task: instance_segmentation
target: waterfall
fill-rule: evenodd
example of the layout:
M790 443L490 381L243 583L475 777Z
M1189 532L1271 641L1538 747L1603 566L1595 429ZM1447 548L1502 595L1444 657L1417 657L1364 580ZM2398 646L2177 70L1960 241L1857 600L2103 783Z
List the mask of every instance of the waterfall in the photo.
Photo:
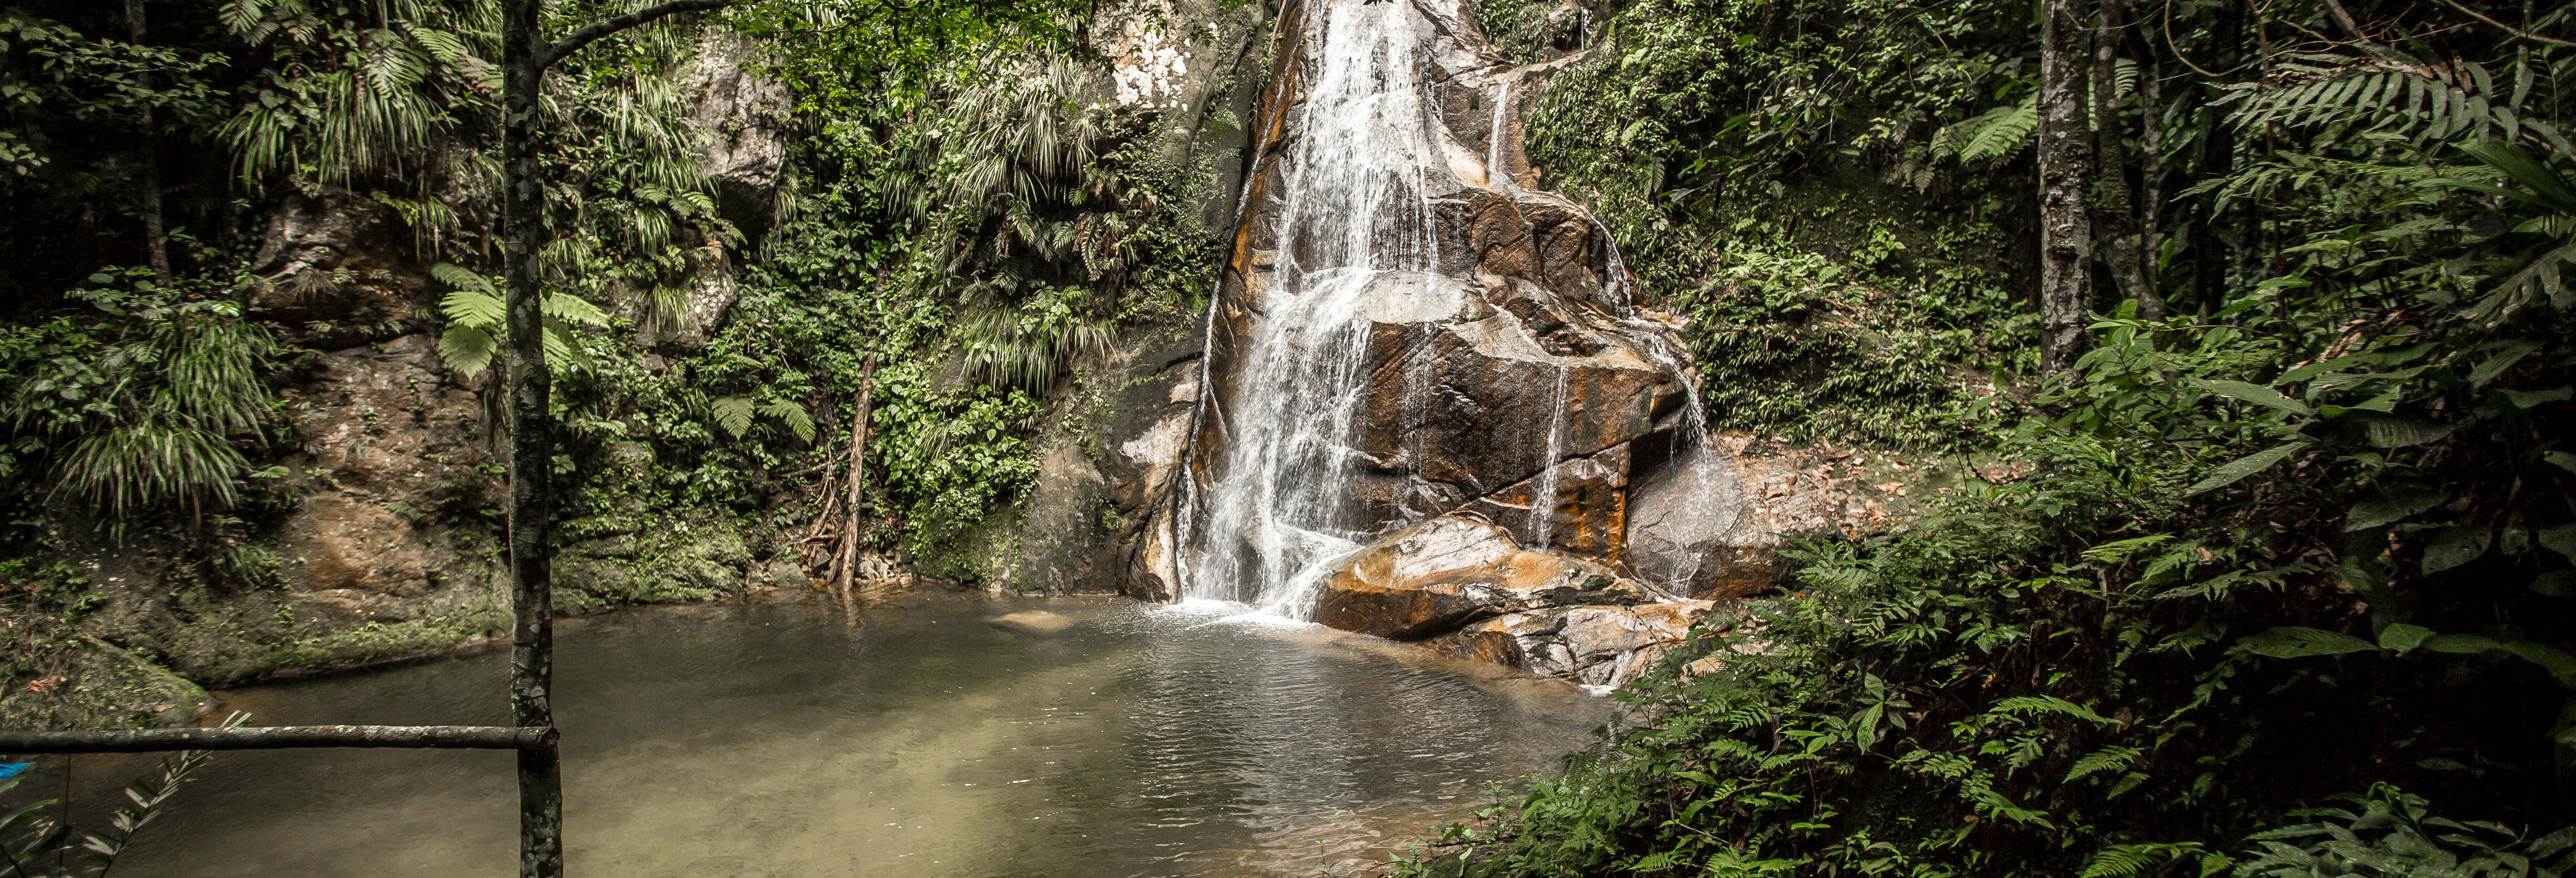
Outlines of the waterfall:
M1355 549L1366 528L1346 511L1353 470L1345 443L1363 384L1369 322L1362 311L1374 288L1387 283L1429 284L1436 257L1427 173L1438 157L1418 86L1417 19L1408 3L1334 0L1318 13L1309 36L1321 50L1302 113L1286 179L1273 282L1254 305L1263 315L1241 359L1241 407L1233 413L1222 478L1209 486L1205 518L1191 524L1219 537L1183 571L1182 597L1245 602L1292 618L1305 615L1317 579L1330 562Z
M1563 441L1567 403L1567 382L1570 370L1560 364L1557 368L1554 388L1550 398L1551 415L1542 458L1539 462L1540 479L1530 498L1530 507L1535 546L1542 549L1549 548L1553 531L1560 470L1559 461L1564 456Z
M1311 619L1327 576L1367 542L1428 515L1462 514L1506 485L1527 484L1526 548L1581 552L1625 570L1636 533L1611 512L1595 518L1609 539L1569 550L1553 539L1566 455L1599 455L1607 423L1634 415L1628 400L1598 399L1609 377L1649 361L1687 388L1689 425L1670 447L1684 455L1682 493L1660 495L1658 527L1651 585L1686 593L1698 570L1697 550L1733 522L1730 480L1708 438L1684 352L1668 326L1639 311L1621 255L1601 220L1560 195L1525 189L1510 174L1513 88L1532 68L1509 68L1461 36L1455 3L1377 0L1306 0L1293 30L1284 30L1280 78L1265 96L1263 127L1275 133L1246 180L1236 252L1210 312L1192 444L1175 511L1177 597L1238 603L1291 619ZM1538 252L1539 213L1590 225L1593 250L1575 276L1600 278L1597 290L1542 285L1536 300L1515 291L1559 281L1536 266L1567 251ZM1481 157L1450 129L1478 106L1450 89L1473 88L1494 102ZM1514 222L1531 230L1513 258L1476 236L1509 235ZM1654 431L1630 420L1613 439L1624 442ZM1544 325L1559 325L1579 340L1543 342ZM1539 324L1547 313L1565 314L1565 324ZM1508 447L1511 455L1482 459L1481 451Z

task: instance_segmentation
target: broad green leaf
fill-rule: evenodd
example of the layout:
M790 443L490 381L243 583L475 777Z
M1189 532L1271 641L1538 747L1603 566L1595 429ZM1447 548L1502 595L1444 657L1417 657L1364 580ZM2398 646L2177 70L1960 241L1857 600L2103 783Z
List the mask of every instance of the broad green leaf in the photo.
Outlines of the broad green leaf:
M2382 488L2354 504L2347 514L2344 531L2353 532L2392 524L2433 508L2448 499L2446 494L2423 486L2400 485Z
M2393 624L2381 632L2379 640L2380 647L2397 653L2401 655L2412 650L2434 634L2430 629L2410 624Z
M2310 406L2292 399L2271 388L2245 382L2195 380L2187 383L2229 398L2265 406L2298 415L2314 415L2314 411Z
M2513 641L2501 644L2498 648L2541 666L2563 687L2576 688L2576 657L2564 651L2545 644L2528 641Z
M2397 448L2423 444L2446 438L2457 425L2435 425L2396 416L2371 416L2364 423L2365 438L2371 446L2382 448Z
M2492 531L2484 527L2456 525L2442 530L2425 549L2422 558L2422 572L2429 575L2463 565L2483 555L2491 543Z
M2576 394L2576 389L2561 387L2538 391L2524 391L2505 389L2497 391L2516 408L2522 410L2531 410L2550 402L2566 401Z
M2576 454L2560 451L2551 451L2543 455L2544 461L2572 472L2576 472Z
M2457 654L2473 654L2493 649L2501 649L2503 644L2487 637L2455 633L2451 634L2438 634L2428 638L2420 644L2420 648L2430 651Z
M2535 537L2542 546L2576 560L2576 524L2571 524L2536 532Z
M2374 651L2381 648L2369 641L2349 635L2310 628L2285 626L2272 628L2264 632L2239 639L2237 645L2249 652L2276 658L2286 658Z
M2520 360L2541 348L2538 343L2525 340L2507 343L2488 359L2473 369L2469 379L2472 386L2482 386L2491 381Z
M2194 495L2228 485L2269 468L2303 447L2305 441L2293 441L2240 458L2223 465L2206 477L2185 490L2185 495Z
M2355 354L2314 363L2294 369L2280 376L2276 383L2293 384L2303 382L2323 374L2352 366L2365 359L2365 355Z

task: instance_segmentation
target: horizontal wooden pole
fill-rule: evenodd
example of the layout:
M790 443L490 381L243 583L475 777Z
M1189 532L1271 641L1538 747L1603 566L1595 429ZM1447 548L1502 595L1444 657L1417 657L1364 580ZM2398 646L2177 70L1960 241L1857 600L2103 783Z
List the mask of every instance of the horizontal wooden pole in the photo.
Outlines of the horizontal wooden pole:
M555 729L528 727L452 726L317 725L305 726L153 729L149 730L34 732L0 731L0 755L306 748L400 748L529 750L554 746Z

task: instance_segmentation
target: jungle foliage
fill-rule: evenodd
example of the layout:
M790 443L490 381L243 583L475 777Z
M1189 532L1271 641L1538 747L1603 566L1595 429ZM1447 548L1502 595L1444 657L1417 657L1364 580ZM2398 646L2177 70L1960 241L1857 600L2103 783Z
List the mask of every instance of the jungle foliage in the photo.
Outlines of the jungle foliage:
M2102 261L2087 350L2059 375L2038 374L2025 306L2001 273L1943 291L1957 263L1854 260L1859 233L1774 231L1738 208L1838 188L2010 229L2031 222L2029 141L2038 105L2031 5L1647 2L1621 6L1533 123L1549 173L1601 200L1637 270L1690 317L1719 425L1829 437L1857 410L1896 409L1880 439L1956 427L1957 447L2031 463L2027 474L1948 490L1922 518L1870 537L1819 536L1799 546L1792 594L1720 610L1630 698L1637 712L1593 749L1445 839L1456 852L1406 867L1417 874L2022 875L2566 875L2576 786L2576 512L2567 325L2576 157L2563 128L2576 114L2576 17L2566 6L2183 3L2087 7L2103 39L2092 79L2096 230L2142 250L2160 317ZM1936 368L1819 346L1841 337L1932 344L1954 324L1980 343L1930 349ZM1988 387L1904 383L1906 368L1958 370ZM1882 227L1902 245L1941 237L1899 213ZM1773 324L1810 337L1744 350ZM1792 275L1755 254L1825 266ZM1982 241L2010 253L2011 231Z
M1200 212L1223 156L1192 141L1198 122L1103 104L1105 65L1065 6L1047 3L766 0L617 33L557 65L545 77L538 129L548 208L539 262L557 434L555 532L563 550L682 519L738 567L838 518L815 488L844 470L864 359L877 355L863 535L868 547L964 557L987 522L1005 520L1037 472L1036 435L1074 365L1134 329L1183 319L1210 284L1214 248ZM424 619L394 645L362 646L284 608L247 624L229 615L282 603L280 541L310 499L335 489L332 465L309 454L315 391L347 360L428 339L439 363L411 374L416 391L477 393L488 410L443 438L498 449L503 365L498 216L498 23L493 0L145 0L148 22L114 3L29 2L0 11L0 452L0 552L10 563L0 610L47 634L0 648L1 711L54 724L154 722L151 712L44 711L88 680L74 667L97 633L164 667L242 675L284 664L372 660L488 633L490 614ZM471 555L498 551L497 464L440 482L430 497L364 498ZM709 176L706 138L767 137L786 151L776 186L748 199ZM785 89L707 132L691 83L742 69ZM278 247L282 228L359 218L333 254ZM120 551L164 581L112 585L64 559ZM625 0L547 2L551 34L629 9ZM140 605L206 631L116 631ZM707 593L696 585L568 597L569 605ZM648 568L658 543L638 556L590 563ZM975 563L940 563L953 578L988 576ZM354 412L372 432L386 416Z
M964 2L900 10L876 2L750 3L720 18L622 32L568 61L548 78L540 150L549 168L545 307L571 519L633 505L734 511L783 487L765 474L811 466L856 393L865 354L905 363L879 380L882 467L889 534L911 515L977 519L1011 498L1033 470L1024 436L1073 359L1102 352L1124 326L1177 319L1206 285L1209 238L1195 210L1216 157L1171 149L1174 134L1131 110L1092 105L1100 60L1051 5ZM107 526L229 510L269 484L248 480L271 441L293 438L264 379L329 345L430 330L446 363L475 387L496 388L502 322L496 260L497 13L489 0L233 0L207 4L147 3L157 17L136 41L112 8L12 6L5 15L9 125L1 132L14 291L6 471L27 504L67 491L96 503ZM376 204L411 241L407 258L430 286L426 307L379 326L282 325L245 304L279 288L303 301L389 278L310 270L251 275L260 217L282 202L343 194ZM709 32L728 27L750 36L754 68L789 85L790 166L760 228L740 228L719 207L679 88ZM143 189L165 195L178 277L145 272L139 255L166 242L142 240ZM724 328L690 326L685 302L723 274L742 278L743 296ZM550 4L548 15L566 27L618 7L609 2ZM615 463L647 447L653 473L641 486ZM681 349L656 340L704 333L704 348Z

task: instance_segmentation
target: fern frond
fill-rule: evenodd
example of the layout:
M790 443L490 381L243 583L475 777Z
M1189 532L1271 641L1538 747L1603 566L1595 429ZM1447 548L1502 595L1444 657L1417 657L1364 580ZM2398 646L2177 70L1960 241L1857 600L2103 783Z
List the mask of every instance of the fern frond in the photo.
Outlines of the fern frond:
M738 438L746 434L751 424L755 409L753 400L746 396L729 396L709 400L709 412L718 426Z

